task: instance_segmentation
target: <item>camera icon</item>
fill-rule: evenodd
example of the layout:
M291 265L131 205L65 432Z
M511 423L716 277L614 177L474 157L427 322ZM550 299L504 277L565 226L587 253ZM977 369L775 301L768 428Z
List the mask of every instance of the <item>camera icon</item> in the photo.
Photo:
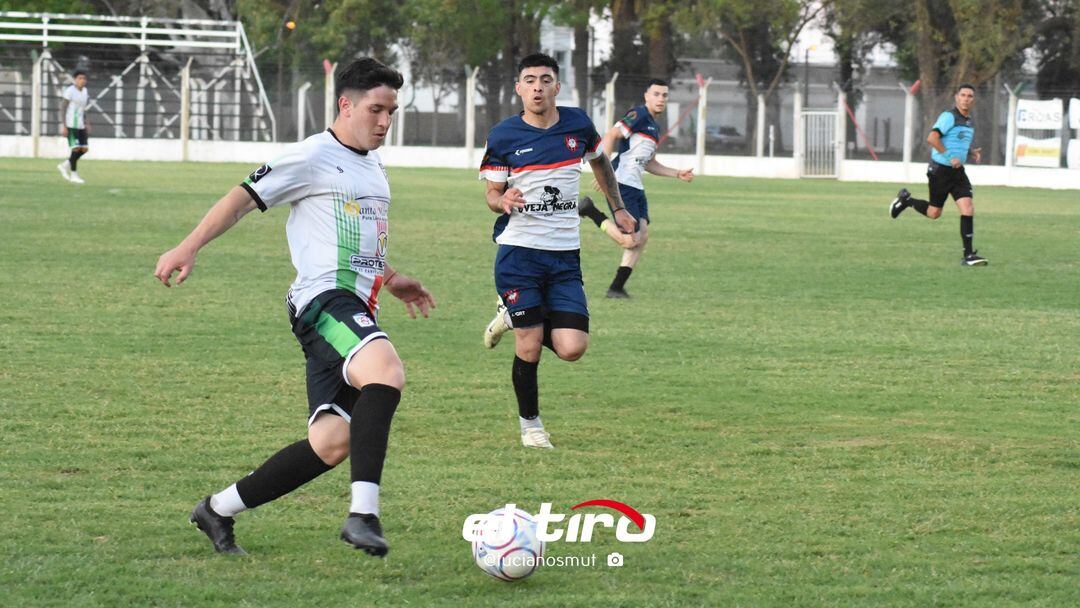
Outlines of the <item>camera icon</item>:
M624 564L624 557L621 553L615 552L611 552L607 557L607 567L622 567Z

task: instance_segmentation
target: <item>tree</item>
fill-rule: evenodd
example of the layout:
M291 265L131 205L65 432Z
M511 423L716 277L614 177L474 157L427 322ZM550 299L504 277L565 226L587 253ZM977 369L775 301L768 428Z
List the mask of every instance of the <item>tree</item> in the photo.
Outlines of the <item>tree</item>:
M1041 97L1080 97L1080 0L1046 0L1043 4L1046 17L1038 29L1035 47L1038 58L1037 89Z

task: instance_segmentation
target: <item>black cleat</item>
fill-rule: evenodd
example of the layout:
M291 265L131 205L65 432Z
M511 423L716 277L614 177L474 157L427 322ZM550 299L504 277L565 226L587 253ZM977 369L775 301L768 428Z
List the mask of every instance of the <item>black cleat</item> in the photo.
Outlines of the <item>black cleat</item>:
M609 288L606 293L606 297L610 299L628 299L632 296L624 289L619 289Z
M389 550L389 545L383 535L379 518L375 515L350 513L342 529L340 538L351 545L356 549L361 549L371 556L385 557Z
M988 265L988 260L978 255L976 250L964 256L961 263L964 266L983 266Z
M197 504L190 515L189 522L194 524L210 538L216 552L220 553L238 555L246 555L245 551L236 545L233 531L234 521L233 517L224 517L214 512L210 505L210 496Z
M900 189L896 197L890 204L890 214L892 219L896 219L909 205L910 193L907 189Z
M578 204L578 212L579 216L584 217L588 216L591 210L596 208L591 198L587 196L581 198Z

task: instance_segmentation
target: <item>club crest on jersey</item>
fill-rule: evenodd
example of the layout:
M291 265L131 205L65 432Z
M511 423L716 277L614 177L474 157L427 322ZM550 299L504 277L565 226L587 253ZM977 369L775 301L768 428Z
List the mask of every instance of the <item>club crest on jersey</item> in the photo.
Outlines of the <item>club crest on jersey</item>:
M356 313L353 318L357 325L363 328L370 327L374 325L374 321L364 313Z
M249 179L252 184L256 183L268 174L272 169L268 164L264 164L259 168L254 171L249 175Z
M516 304L519 298L519 290L511 290L503 294L503 298L504 302L508 305L512 305Z
M573 136L565 136L565 144L568 150L574 152L578 149L579 141L577 137Z

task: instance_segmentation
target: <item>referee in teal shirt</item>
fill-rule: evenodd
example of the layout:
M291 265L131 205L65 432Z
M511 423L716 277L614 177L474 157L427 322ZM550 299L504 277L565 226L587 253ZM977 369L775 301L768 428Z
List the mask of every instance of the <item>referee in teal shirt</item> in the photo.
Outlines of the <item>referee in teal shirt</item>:
M977 164L981 159L981 148L971 148L974 132L971 110L975 100L975 91L973 85L965 84L959 86L955 94L955 107L940 114L926 139L932 149L927 172L930 195L929 201L912 198L908 189L901 189L890 206L890 215L895 220L906 208L911 207L932 220L941 216L943 206L949 195L953 197L960 212L960 228L964 251L961 264L965 266L982 266L988 264L988 260L978 255L972 246L974 209L972 187L965 171L964 165L970 156Z

